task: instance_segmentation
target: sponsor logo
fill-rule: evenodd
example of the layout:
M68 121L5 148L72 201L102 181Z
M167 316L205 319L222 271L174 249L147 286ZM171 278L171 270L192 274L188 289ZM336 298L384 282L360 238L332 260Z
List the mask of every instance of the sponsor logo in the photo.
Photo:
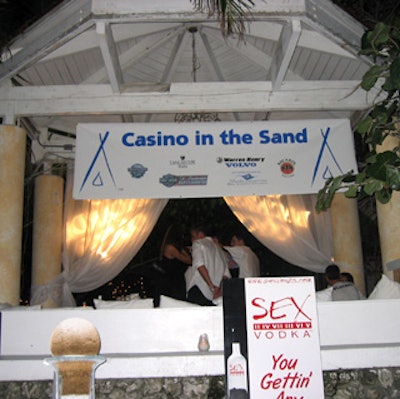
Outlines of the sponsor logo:
M235 186L256 185L260 184L264 185L267 185L268 183L267 179L263 176L262 175L260 171L254 171L246 173L243 173L243 171L235 170L236 171L232 171L231 178L228 180L227 185L230 186L237 185Z
M86 172L79 191L81 192L86 185L90 184L94 187L101 187L105 185L105 180L111 180L115 188L116 186L116 182L105 147L106 142L109 136L109 130L103 134L99 133L98 136L99 141L99 145Z
M253 179L254 179L254 175L253 175L249 173L248 174L242 175L242 178L247 181Z
M256 340L267 339L287 339L310 338L312 334L314 326L311 310L312 302L312 297L310 293L305 293L294 296L282 295L278 294L271 297L266 297L261 294L255 295L248 298L248 304L249 314L252 321L251 326L252 334ZM270 282L273 284L304 284L310 280L306 277L272 281L263 279L263 283ZM257 283L257 279L249 280L249 284Z
M312 296L308 295L300 300L293 297L279 297L269 302L265 298L259 297L255 297L251 299L251 307L253 323L252 328L254 336L257 340L264 339L287 339L310 338L312 333L313 325L312 319L307 310L309 300Z
M169 174L162 176L159 180L160 183L167 187L180 186L192 186L207 185L207 181L208 177L207 175L193 175L179 176Z
M290 159L282 159L282 160L278 162L279 167L281 172L284 177L290 177L294 175L295 167L296 162L294 160Z
M261 157L239 157L235 158L227 157L217 157L216 162L220 164L224 163L226 167L231 168L253 168L257 167L260 163L264 162L265 158Z
M237 364L233 364L229 365L229 375L234 376L243 376L245 375L245 371L242 365L243 364L238 363Z
M169 163L171 166L175 166L179 168L187 168L190 166L196 165L195 164L195 160L187 160L185 156L180 156L179 159L174 160L170 160Z
M129 167L128 170L132 177L135 178L141 178L145 174L148 169L141 164L137 163Z
M311 185L314 185L317 176L320 172L320 168L322 168L322 177L326 180L338 174L345 174L328 141L329 136L331 132L331 128L327 127L324 131L321 127L320 132L323 140L321 146L320 151L317 158L313 173ZM323 161L325 155L331 158L330 162ZM335 165L337 168L338 172L333 172L331 168Z

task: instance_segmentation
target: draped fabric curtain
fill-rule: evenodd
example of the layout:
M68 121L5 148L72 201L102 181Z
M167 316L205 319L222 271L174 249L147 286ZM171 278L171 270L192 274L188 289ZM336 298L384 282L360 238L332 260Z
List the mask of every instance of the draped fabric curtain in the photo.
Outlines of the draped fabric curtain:
M101 200L73 200L72 195L72 174L70 171L67 178L65 201L64 216L63 271L60 275L46 286L36 288L34 294L34 302L41 303L48 295L60 306L74 306L75 302L71 292L86 292L98 288L119 274L137 253L149 236L160 215L168 201L167 199L123 199Z
M329 212L316 213L315 208L316 195L271 195L269 196L225 197L225 201L238 219L262 244L290 263L296 265L313 272L322 273L327 265L332 262L333 252L333 247L330 218Z

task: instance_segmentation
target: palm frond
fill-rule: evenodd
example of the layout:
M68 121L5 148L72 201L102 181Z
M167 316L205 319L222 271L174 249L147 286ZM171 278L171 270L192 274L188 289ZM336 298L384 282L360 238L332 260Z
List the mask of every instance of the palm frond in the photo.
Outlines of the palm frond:
M225 37L233 34L237 34L241 40L246 31L246 20L251 18L251 11L255 4L253 0L190 0L194 6L195 10L207 13L209 17L216 16L220 23L221 32Z

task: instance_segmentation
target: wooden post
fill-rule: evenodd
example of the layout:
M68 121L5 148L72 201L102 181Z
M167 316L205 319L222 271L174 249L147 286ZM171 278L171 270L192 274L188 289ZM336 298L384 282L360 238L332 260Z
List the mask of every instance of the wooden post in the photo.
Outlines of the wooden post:
M16 126L8 125L0 125L0 302L4 303L8 303L15 306L19 305L20 295L20 287L22 240L24 185L26 140L26 132L22 129Z
M341 271L350 272L354 278L355 284L362 293L366 294L362 249L357 200L347 198L341 193L336 193L331 206L331 216L334 251L334 262L340 267Z
M62 177L51 175L41 175L36 178L35 183L33 230L32 263L32 279L31 283L33 292L35 287L37 287L48 284L51 280L61 273L62 265L62 238L63 216L63 196L64 186ZM47 298L43 304L42 302L42 307L56 307L57 305L51 298Z
M379 235L380 239L381 253L383 273L393 280L400 282L400 192L394 192L390 201L386 204L382 204L377 200L377 212ZM391 151L392 149L400 144L399 136L388 136L385 140L382 145L377 148L377 152Z

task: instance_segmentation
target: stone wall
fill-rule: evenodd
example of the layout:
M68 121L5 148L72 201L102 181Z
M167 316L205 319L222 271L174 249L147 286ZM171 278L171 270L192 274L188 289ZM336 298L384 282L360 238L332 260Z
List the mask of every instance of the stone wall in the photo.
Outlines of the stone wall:
M221 399L225 398L224 376L212 377L128 379L118 380L96 380L96 399L206 399ZM400 399L400 368L385 368L383 369L371 369L328 371L324 372L325 399ZM0 399L52 399L53 381L25 382L0 382Z

